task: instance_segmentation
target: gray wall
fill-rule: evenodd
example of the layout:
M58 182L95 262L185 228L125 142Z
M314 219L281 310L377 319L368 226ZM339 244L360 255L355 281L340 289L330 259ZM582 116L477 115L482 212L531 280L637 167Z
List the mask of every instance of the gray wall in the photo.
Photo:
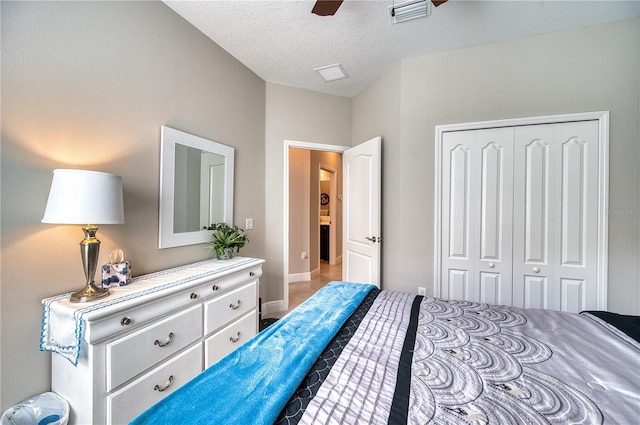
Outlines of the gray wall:
M383 287L416 292L416 286L426 286L433 295L434 235L433 228L435 125L532 116L606 110L610 111L609 244L609 309L621 313L640 314L640 281L638 268L640 253L640 209L638 188L640 159L639 138L639 21L635 19L581 29L518 39L405 60L354 99L354 145L377 133L383 135L383 213ZM389 111L396 106L398 112Z
M425 258L424 245L422 238L423 229L431 225L427 220L411 223L405 222L407 214L415 215L416 202L422 203L419 208L431 208L424 198L417 193L429 183L424 180L424 173L432 167L420 158L422 153L414 147L408 150L406 145L402 145L401 125L403 114L401 99L402 80L401 65L397 64L357 96L353 100L353 145L357 145L377 136L382 136L382 155L381 232L383 239L381 254L381 284L390 289L396 285L414 292L418 286L425 286L427 275L419 271L429 259ZM411 208L405 208L402 202L408 202ZM420 230L415 229L420 225Z
M311 255L310 250L310 227L311 211L309 183L310 183L310 157L311 151L303 149L289 149L289 232L289 274L309 273L311 269L310 262ZM300 253L306 251L309 257L302 260Z
M110 250L120 246L132 263L134 276L208 258L205 245L158 250L158 227L160 127L165 125L236 147L235 194L235 222L243 227L245 218L254 217L255 229L249 232L250 241L240 255L265 257L264 176L265 82L160 2L1 2L2 57L1 256L1 409L50 388L50 354L38 352L42 298L82 288L85 282L77 245L83 236L79 226L61 226L41 223L54 168L79 168L113 172L124 177L125 225L102 225L97 235L102 242L100 261L106 264Z
M286 234L283 229L283 211L285 140L344 146L351 146L351 99L333 96L275 84L266 83L266 105L265 172L264 191L269 194L265 200L265 218L269 225L265 232L268 243L268 260L263 267L267 272L267 278L260 280L266 284L267 295L266 299L272 301L282 300L284 284L286 278L283 267L283 241Z

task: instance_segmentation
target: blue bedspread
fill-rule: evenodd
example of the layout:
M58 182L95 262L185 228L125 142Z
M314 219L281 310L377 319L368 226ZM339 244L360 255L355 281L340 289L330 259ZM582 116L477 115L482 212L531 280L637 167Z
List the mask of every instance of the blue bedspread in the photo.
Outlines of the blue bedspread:
M271 425L325 347L374 286L339 282L331 282L286 316L152 407L135 419L131 424L206 424Z

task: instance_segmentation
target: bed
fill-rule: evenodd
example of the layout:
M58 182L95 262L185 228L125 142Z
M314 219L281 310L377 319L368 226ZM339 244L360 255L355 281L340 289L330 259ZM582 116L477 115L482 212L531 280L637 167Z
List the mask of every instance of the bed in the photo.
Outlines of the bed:
M574 314L545 310L523 309L462 301L452 301L378 289L370 285L332 282L286 316L136 418L132 424L184 423L197 424L517 424L636 424L640 419L640 318L601 312Z

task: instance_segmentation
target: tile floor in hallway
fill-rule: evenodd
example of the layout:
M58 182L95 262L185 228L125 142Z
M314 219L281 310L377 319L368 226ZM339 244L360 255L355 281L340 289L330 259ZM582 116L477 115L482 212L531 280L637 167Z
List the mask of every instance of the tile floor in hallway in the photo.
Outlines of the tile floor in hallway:
M320 269L320 275L316 278L309 281L304 281L292 283L289 284L289 310L284 312L276 312L265 315L265 318L279 318L284 316L289 311L303 302L321 288L331 281L338 281L342 280L342 267L341 263L336 265L331 265L327 262L321 260Z

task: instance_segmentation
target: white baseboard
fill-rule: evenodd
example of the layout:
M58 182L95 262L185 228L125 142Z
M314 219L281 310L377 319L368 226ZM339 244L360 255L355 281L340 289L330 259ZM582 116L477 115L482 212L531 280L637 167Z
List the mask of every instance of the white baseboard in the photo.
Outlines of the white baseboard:
M276 301L263 302L262 305L262 316L265 316L266 314L275 313L283 311L285 311L284 306L284 300L274 300Z
M288 283L293 283L312 280L320 276L320 269L319 267L310 272L290 274L288 276Z
M288 281L289 283L293 283L303 281L307 281L311 280L311 273L309 272L304 273L289 274L288 277Z
M318 266L318 268L312 271L311 274L311 279L308 280L314 279L320 276L320 269Z

